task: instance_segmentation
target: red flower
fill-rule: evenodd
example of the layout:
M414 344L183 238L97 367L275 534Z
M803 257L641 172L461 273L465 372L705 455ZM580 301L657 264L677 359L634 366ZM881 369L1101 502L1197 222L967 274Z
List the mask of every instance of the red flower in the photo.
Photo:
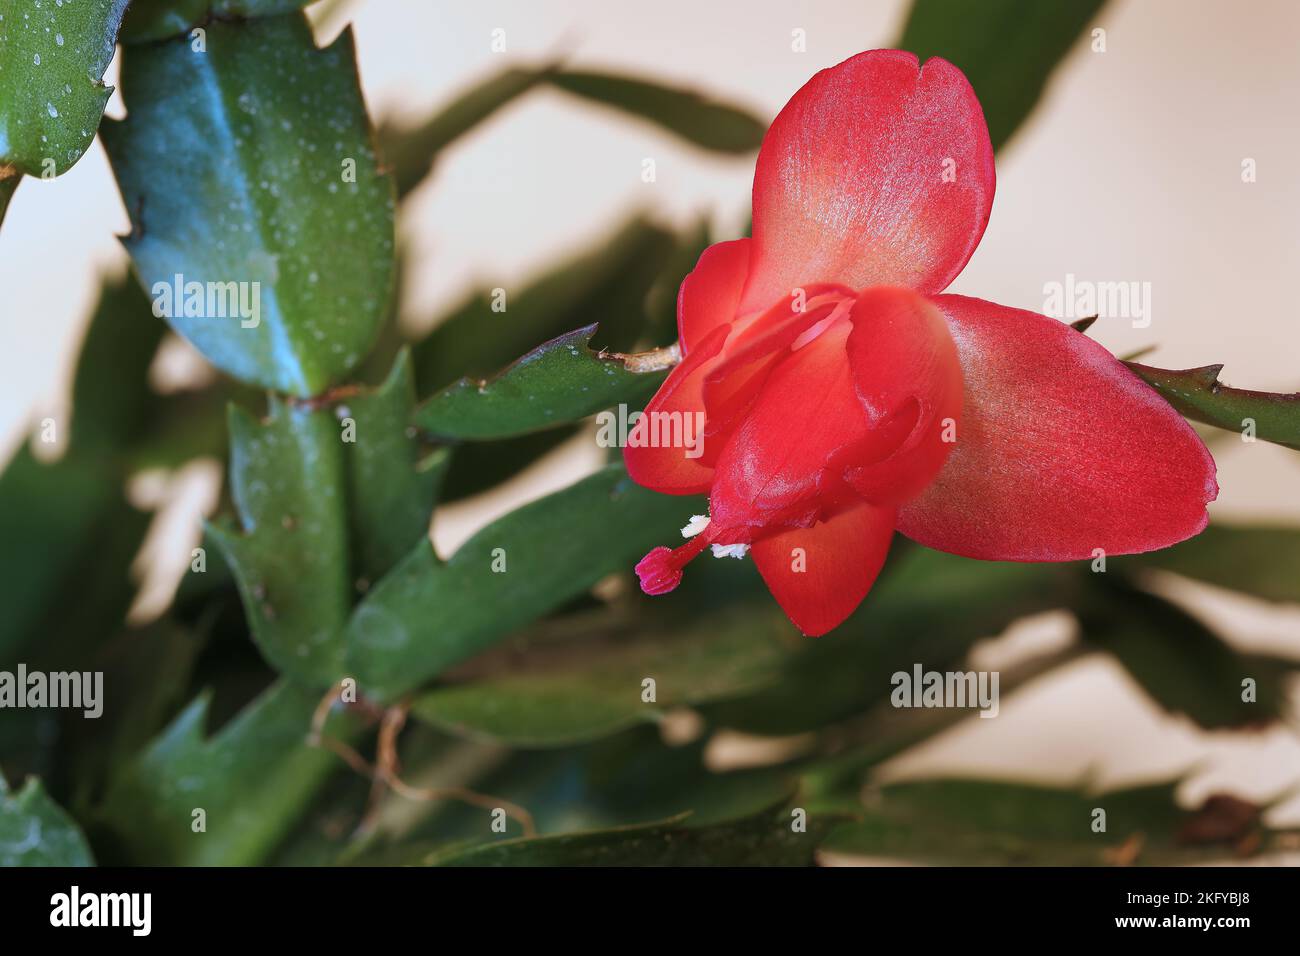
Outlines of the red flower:
M1101 346L1058 320L973 298L941 294L969 260L988 222L995 184L993 155L982 110L966 78L952 63L890 50L863 53L814 76L778 114L758 154L753 193L753 237L708 248L679 290L678 327L683 359L651 401L624 449L627 468L638 484L669 494L709 493L710 517L692 519L685 546L653 549L635 568L647 594L673 590L685 564L710 544L719 555L751 553L767 585L792 621L806 634L819 636L842 622L864 598L879 571L895 528L921 544L959 555L991 560L1060 561L1158 549L1194 535L1207 525L1205 505L1217 495L1214 463L1204 445L1181 417ZM703 421L703 444L659 441Z

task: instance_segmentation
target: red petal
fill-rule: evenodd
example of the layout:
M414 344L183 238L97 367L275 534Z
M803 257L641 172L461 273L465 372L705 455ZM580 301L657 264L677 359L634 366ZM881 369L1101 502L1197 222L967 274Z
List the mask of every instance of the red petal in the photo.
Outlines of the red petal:
M773 525L809 525L821 512L820 487L827 461L838 448L859 441L866 433L866 417L854 391L845 346L850 324L843 319L795 352L787 355L769 376L750 411L719 456L710 497L711 529L716 529L714 539L719 545L752 541L756 530Z
M838 625L859 605L872 586L885 559L893 533L894 510L862 504L808 528L791 529L755 542L750 551L761 575L785 613L806 636L820 636Z
M1110 554L1143 552L1171 545L1197 533L1207 525L1206 504L1217 496L1214 462L1202 441L1175 411L1096 342L1054 319L968 297L943 295L933 300L945 314L962 362L966 398L955 449L933 483L920 497L899 509L899 530L922 544L957 554L993 560L1072 560L1092 557L1096 548Z
M801 285L815 281L838 282L858 289L881 284L901 285L928 293L944 290L970 258L987 224L995 188L993 155L981 107L962 71L940 58L931 58L921 69L911 53L884 49L860 54L814 76L786 105L767 132L758 158L753 193L754 221L750 273L742 310L762 308Z
M623 454L629 475L640 485L667 494L696 494L709 491L714 469L703 462L694 449L679 445L650 445L660 433L657 422L677 423L679 435L703 439L703 428L696 425L704 420L703 386L707 373L714 365L730 330L730 325L722 325L713 329L672 372L645 408L645 412L630 432Z
M852 301L852 292L839 287L815 286L809 288L807 297L794 298L787 297L761 315L736 323L720 360L707 375L702 394L708 414L706 461L714 461L758 394L770 373L789 353L788 349L805 330L830 316L837 305L843 302L846 308Z
M868 442L877 449L888 448L892 453L882 461L873 461L880 451L846 450L843 457L849 466L861 461L867 464L845 468L845 480L867 501L896 504L918 495L938 473L951 451L962 408L962 376L956 348L940 310L920 295L902 288L879 287L862 292L854 306L847 350L857 392L875 429Z
M712 245L703 252L695 268L684 280L679 290L677 307L679 343L683 356L717 326L733 322L748 273L751 239L745 238Z

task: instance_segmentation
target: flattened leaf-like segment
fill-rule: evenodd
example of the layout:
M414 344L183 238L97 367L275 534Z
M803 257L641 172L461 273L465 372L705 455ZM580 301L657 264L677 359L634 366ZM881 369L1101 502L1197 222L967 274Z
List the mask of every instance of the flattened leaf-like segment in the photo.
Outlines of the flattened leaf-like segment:
M437 321L433 331L413 347L413 355L419 392L425 394L453 383L465 374L484 375L495 371L541 343L572 330L574 326L599 322L600 346L616 349L630 349L640 336L645 320L644 301L674 250L675 236L638 213L576 255L569 257L517 291L499 288L506 298L497 300L498 291L482 289Z
M1212 627L1165 598L1130 585L1121 577L1097 574L1089 583L1091 590L1087 602L1076 611L1084 641L1109 651L1154 702L1167 712L1184 715L1201 727L1209 730L1263 728L1287 713L1286 682L1300 667L1294 661L1241 653ZM1255 696L1243 695L1244 679L1252 679Z
M512 662L507 670L440 686L414 699L412 715L448 733L520 747L561 747L600 739L644 722L659 721L670 708L699 705L755 692L781 680L783 666L797 637L773 606L762 605L696 619L653 623L648 626L610 628L620 639L538 644L520 651L512 640ZM653 702L642 700L643 680L654 678L657 694Z
M351 419L354 441L345 443L354 576L364 586L379 580L421 541L427 538L436 498L450 456L443 449L424 456L414 429L409 423L415 398L415 386L409 351L402 350L384 384L350 398L335 408L344 428Z
M374 389L342 389L332 402L287 402L273 398L268 419L260 422L238 407L231 408L231 491L239 521L208 528L234 569L254 638L274 668L309 685L327 686L342 677L344 631L355 595L380 579L419 542L425 542L447 456L438 452L422 459L420 443L409 423L415 389L408 352L402 351L385 382Z
M1183 370L1165 370L1127 361L1127 366L1150 385L1181 414L1195 421L1244 434L1249 427L1255 437L1300 451L1300 393L1272 393L1235 388L1219 382L1222 364Z
M1215 522L1194 538L1170 548L1116 559L1118 567L1125 570L1137 568L1168 571L1222 588L1241 592L1266 601L1300 603L1300 577L1295 570L1300 564L1300 526L1282 524L1232 525Z
M621 402L638 410L666 376L661 372L630 372L621 356L610 356L592 351L589 344L598 326L592 325L562 335L537 347L488 380L464 378L438 392L418 408L413 419L417 426L441 437L465 440L490 440L518 436L579 420Z
M212 736L205 735L210 700L207 695L196 698L150 745L119 771L105 798L101 817L133 864L168 865L256 865L264 861L298 820L319 788L341 764L328 749L311 747L307 738L318 695L283 680L271 686ZM333 737L355 736L360 726L343 715L334 716L323 732ZM203 809L206 831L196 835L194 810Z
M148 301L132 281L123 276L106 281L82 342L72 389L72 418L66 454L53 462L39 461L27 447L21 447L0 473L0 579L6 583L5 613L0 619L0 655L14 653L53 634L69 639L80 632L69 619L92 621L95 628L107 621L120 621L134 594L126 570L148 526L147 517L129 504L123 495L120 474L122 449L134 446L149 430L156 413L146 375L164 328L149 315ZM79 594L75 603L65 599L68 592ZM89 572L100 587L90 587Z
M821 843L820 851L928 865L1031 866L1175 866L1222 860L1233 847L1248 854L1256 847L1266 853L1292 838L1288 831L1273 830L1259 821L1260 807L1229 795L1214 795L1194 810L1184 809L1175 798L1182 780L1165 780L1099 792L1090 788L1050 786L1016 780L969 778L937 778L899 782L876 789L871 804L859 813L859 820L836 827ZM1090 826L1099 809L1106 811L1106 832L1094 832ZM1235 813L1224 814L1225 802Z
M440 153L454 141L545 80L556 68L553 63L534 68L511 66L484 78L465 89L436 113L417 126L404 126L386 122L379 129L379 139L384 156L394 171L399 195L403 196L419 185L431 170Z
M394 276L393 190L390 177L380 172L357 79L351 33L346 30L332 46L317 51L302 13L282 17L207 24L206 52L196 52L187 38L125 48L122 82L129 115L125 121L104 123L103 135L133 226L125 243L156 309L216 366L250 383L300 396L317 395L365 356L387 312Z
M434 852L412 861L415 865L497 867L582 866L812 866L818 843L831 827L846 821L844 813L826 813L809 819L807 831L791 828L791 811L782 805L710 825L694 825L694 815L688 812L662 821L581 832L504 840L472 847L452 847Z
M579 97L614 108L654 123L686 141L707 150L732 154L743 154L759 148L767 128L766 122L743 107L713 99L693 89L668 86L655 81L633 76L567 70L554 72L545 78L556 87Z
M340 425L328 410L294 407L275 400L268 420L260 423L241 409L231 408L231 490L242 527L212 526L209 531L221 546L236 576L253 635L265 657L277 670L311 684L327 686L342 677L343 629L350 611L349 549L343 447Z
M112 90L101 81L110 62L127 0L58 3L53 0L0 0L0 167L11 167L33 176L61 174L78 161L92 141Z
M422 542L358 604L348 629L348 667L363 689L378 698L390 698L413 688L584 592L608 573L629 572L633 562L655 544L669 538L698 501L660 495L634 485L620 465L612 465L567 488L518 509L482 529L445 562L439 561L430 544Z
M20 791L11 795L4 778L0 775L0 867L37 866L86 867L94 864L90 849L84 836L73 820L49 797L39 779L30 777Z
M251 19L286 13L308 6L316 0L133 0L122 28L122 41L129 43L159 40L190 33L192 27L205 26L210 19Z
M399 194L407 194L423 181L445 147L544 82L589 102L601 104L650 123L698 147L738 155L759 148L767 123L742 107L710 99L693 90L667 86L647 79L609 74L563 70L558 59L533 66L511 65L470 84L422 123L414 126L387 124L379 130L383 152L395 170Z

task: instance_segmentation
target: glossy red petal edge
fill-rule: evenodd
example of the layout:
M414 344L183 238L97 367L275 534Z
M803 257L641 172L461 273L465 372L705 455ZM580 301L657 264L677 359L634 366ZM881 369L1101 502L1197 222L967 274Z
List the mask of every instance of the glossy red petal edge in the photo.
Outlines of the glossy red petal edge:
M838 626L856 609L871 588L885 560L893 534L894 510L861 504L807 528L790 529L757 541L750 551L767 586L792 622L807 636L819 636Z
M1098 343L1056 319L969 297L948 295L934 298L949 326L962 365L965 393L963 415L954 450L929 488L899 510L899 530L922 545L973 558L1022 561L1063 561L1160 549L1195 535L1207 525L1206 505L1218 495L1214 461L1201 439L1177 412Z
M956 346L939 309L924 297L903 288L878 287L864 291L854 304L847 350L856 389L875 431L870 440L881 446L881 433L899 425L907 428L897 448L882 461L860 456L856 449L846 449L844 479L863 498L878 504L898 504L922 492L940 470L954 446L959 427L963 398L962 374Z
M741 296L748 274L751 240L746 238L712 245L703 252L693 271L687 275L678 292L677 319L680 350L684 356L717 327L730 323L736 318Z
M623 452L624 463L632 479L642 486L662 493L683 495L703 493L709 490L714 474L713 467L700 460L706 415L703 400L703 389L707 374L717 361L730 331L730 325L716 326L672 371L648 404L628 435Z
M784 107L765 136L757 162L753 193L753 245L742 311L763 308L792 289L813 281L842 283L856 289L877 285L902 285L928 294L943 291L969 260L987 225L995 190L993 153L982 109L965 75L949 62L934 57L921 66L915 55L894 49L864 52L815 75Z

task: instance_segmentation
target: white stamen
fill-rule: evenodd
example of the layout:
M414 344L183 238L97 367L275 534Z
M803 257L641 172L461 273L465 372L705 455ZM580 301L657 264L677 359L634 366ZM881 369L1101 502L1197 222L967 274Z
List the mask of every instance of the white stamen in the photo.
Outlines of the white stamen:
M791 345L791 351L797 351L818 337L837 320L849 314L852 304L852 300L844 299L839 301L829 315L801 333Z
M791 351L797 351L818 337L831 323L833 319L829 317L819 321L799 335L791 345Z
M731 557L737 559L742 559L749 550L750 545L742 543L726 545L715 544L711 545L713 556L717 558Z
M681 529L681 533L684 538L689 538L694 536L705 530L711 521L708 515L693 515L687 525Z

